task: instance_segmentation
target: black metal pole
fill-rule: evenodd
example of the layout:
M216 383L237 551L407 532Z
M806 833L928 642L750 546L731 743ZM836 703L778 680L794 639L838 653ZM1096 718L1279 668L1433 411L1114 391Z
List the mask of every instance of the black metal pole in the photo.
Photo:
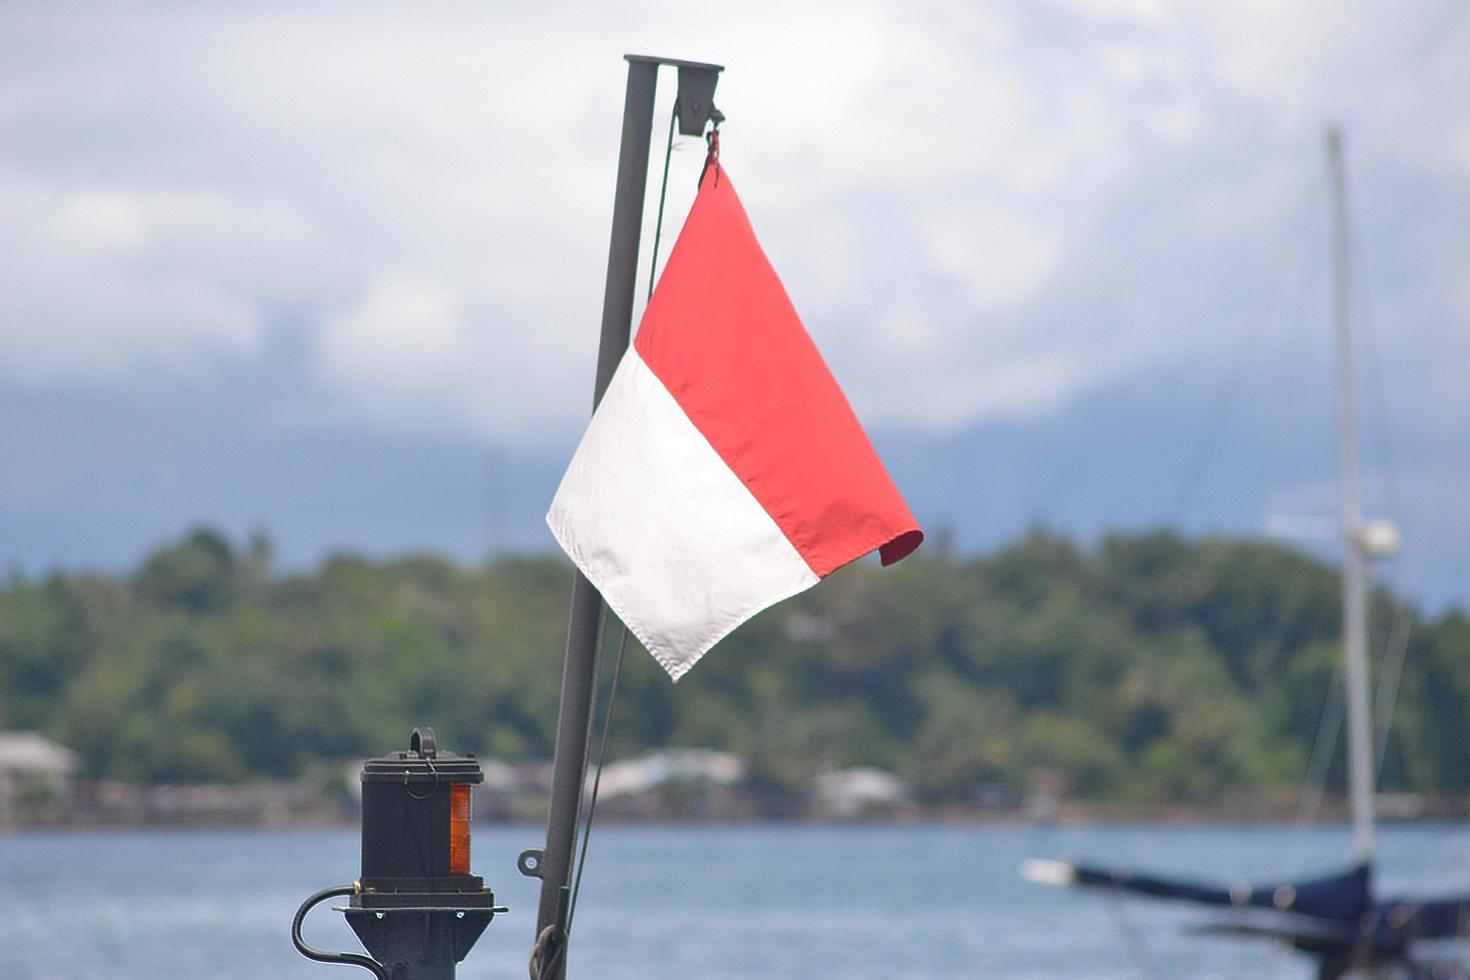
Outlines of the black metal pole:
M604 602L587 577L577 571L574 578L553 768L545 848L530 865L522 856L521 869L542 878L536 933L539 942L547 935L557 952L543 958L542 980L562 980L566 972L565 901L576 837L594 695L594 675L598 628ZM680 75L681 128L685 132L698 113L700 130L708 117L719 66L629 54L625 102L593 405L594 411L628 347L635 292L658 67L662 64L679 66Z
M546 844L538 866L542 882L536 932L540 937L548 926L557 926L563 905L562 890L568 886L580 804L593 697L594 659L603 600L593 585L579 570L574 579L554 760ZM649 155L658 63L630 60L629 65L593 406L598 405L629 343ZM562 950L543 978L549 980L565 976L566 949ZM563 942L565 937L554 936L552 941Z

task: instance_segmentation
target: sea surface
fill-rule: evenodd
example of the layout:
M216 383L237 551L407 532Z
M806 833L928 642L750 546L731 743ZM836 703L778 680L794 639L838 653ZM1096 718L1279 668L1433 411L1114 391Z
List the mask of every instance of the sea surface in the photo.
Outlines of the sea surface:
M788 825L610 825L595 828L571 945L570 977L652 980L715 978L1183 978L1310 977L1308 962L1269 943L1188 935L1207 913L1040 886L1019 879L1017 865L1028 856L1084 858L1186 873L1270 877L1335 870L1346 863L1347 829L1130 826ZM289 943L289 923L298 904L316 889L350 882L358 875L358 838L354 831L29 832L0 837L0 978L367 978L361 969L309 963ZM536 883L514 871L515 854L541 843L541 827L476 824L472 865L512 911L496 918L459 970L460 978L524 978L535 917ZM1384 890L1470 891L1470 826L1396 825L1380 831ZM306 939L321 949L360 949L339 915L323 904L306 920Z

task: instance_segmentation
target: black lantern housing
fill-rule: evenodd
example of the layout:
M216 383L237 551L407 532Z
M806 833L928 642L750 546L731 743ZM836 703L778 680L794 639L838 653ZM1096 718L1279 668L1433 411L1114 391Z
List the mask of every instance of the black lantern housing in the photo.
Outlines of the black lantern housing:
M475 757L438 753L432 728L414 728L408 751L369 760L361 771L362 823L361 894L354 899L354 905L381 907L402 904L409 896L478 895L483 892L483 879L470 873L471 786L483 782L484 774Z
M471 788L485 777L475 757L438 752L432 728L414 728L408 750L369 760L362 770L361 878L352 886L320 892L301 907L293 925L293 938L298 950L313 960L355 964L391 980L453 980L457 963L462 961L497 912L504 912L480 877L470 873ZM312 904L333 894L350 895L349 905L340 911L371 956L323 953L306 946L299 933L302 921Z

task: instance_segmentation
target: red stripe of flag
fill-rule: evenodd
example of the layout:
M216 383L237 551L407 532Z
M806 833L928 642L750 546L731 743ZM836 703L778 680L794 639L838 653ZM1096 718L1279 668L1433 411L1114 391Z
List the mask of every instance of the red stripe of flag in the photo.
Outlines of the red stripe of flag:
M877 548L884 566L897 562L917 548L924 535L882 465L845 398L800 321L780 281L761 248L726 172L712 170L707 175L642 321L634 347L721 458L751 492L818 577Z

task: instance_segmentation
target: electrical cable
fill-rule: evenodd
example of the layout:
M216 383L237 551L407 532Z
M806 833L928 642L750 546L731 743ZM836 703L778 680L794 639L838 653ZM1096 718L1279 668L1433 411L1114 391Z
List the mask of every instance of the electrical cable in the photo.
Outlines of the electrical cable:
M388 971L379 963L370 957L350 952L328 952L316 949L306 944L301 934L301 928L310 909L328 898L354 895L357 891L356 884L325 889L315 893L303 902L292 921L291 936L294 947L303 956L314 961L332 964L357 966L372 972L378 980L391 980Z

